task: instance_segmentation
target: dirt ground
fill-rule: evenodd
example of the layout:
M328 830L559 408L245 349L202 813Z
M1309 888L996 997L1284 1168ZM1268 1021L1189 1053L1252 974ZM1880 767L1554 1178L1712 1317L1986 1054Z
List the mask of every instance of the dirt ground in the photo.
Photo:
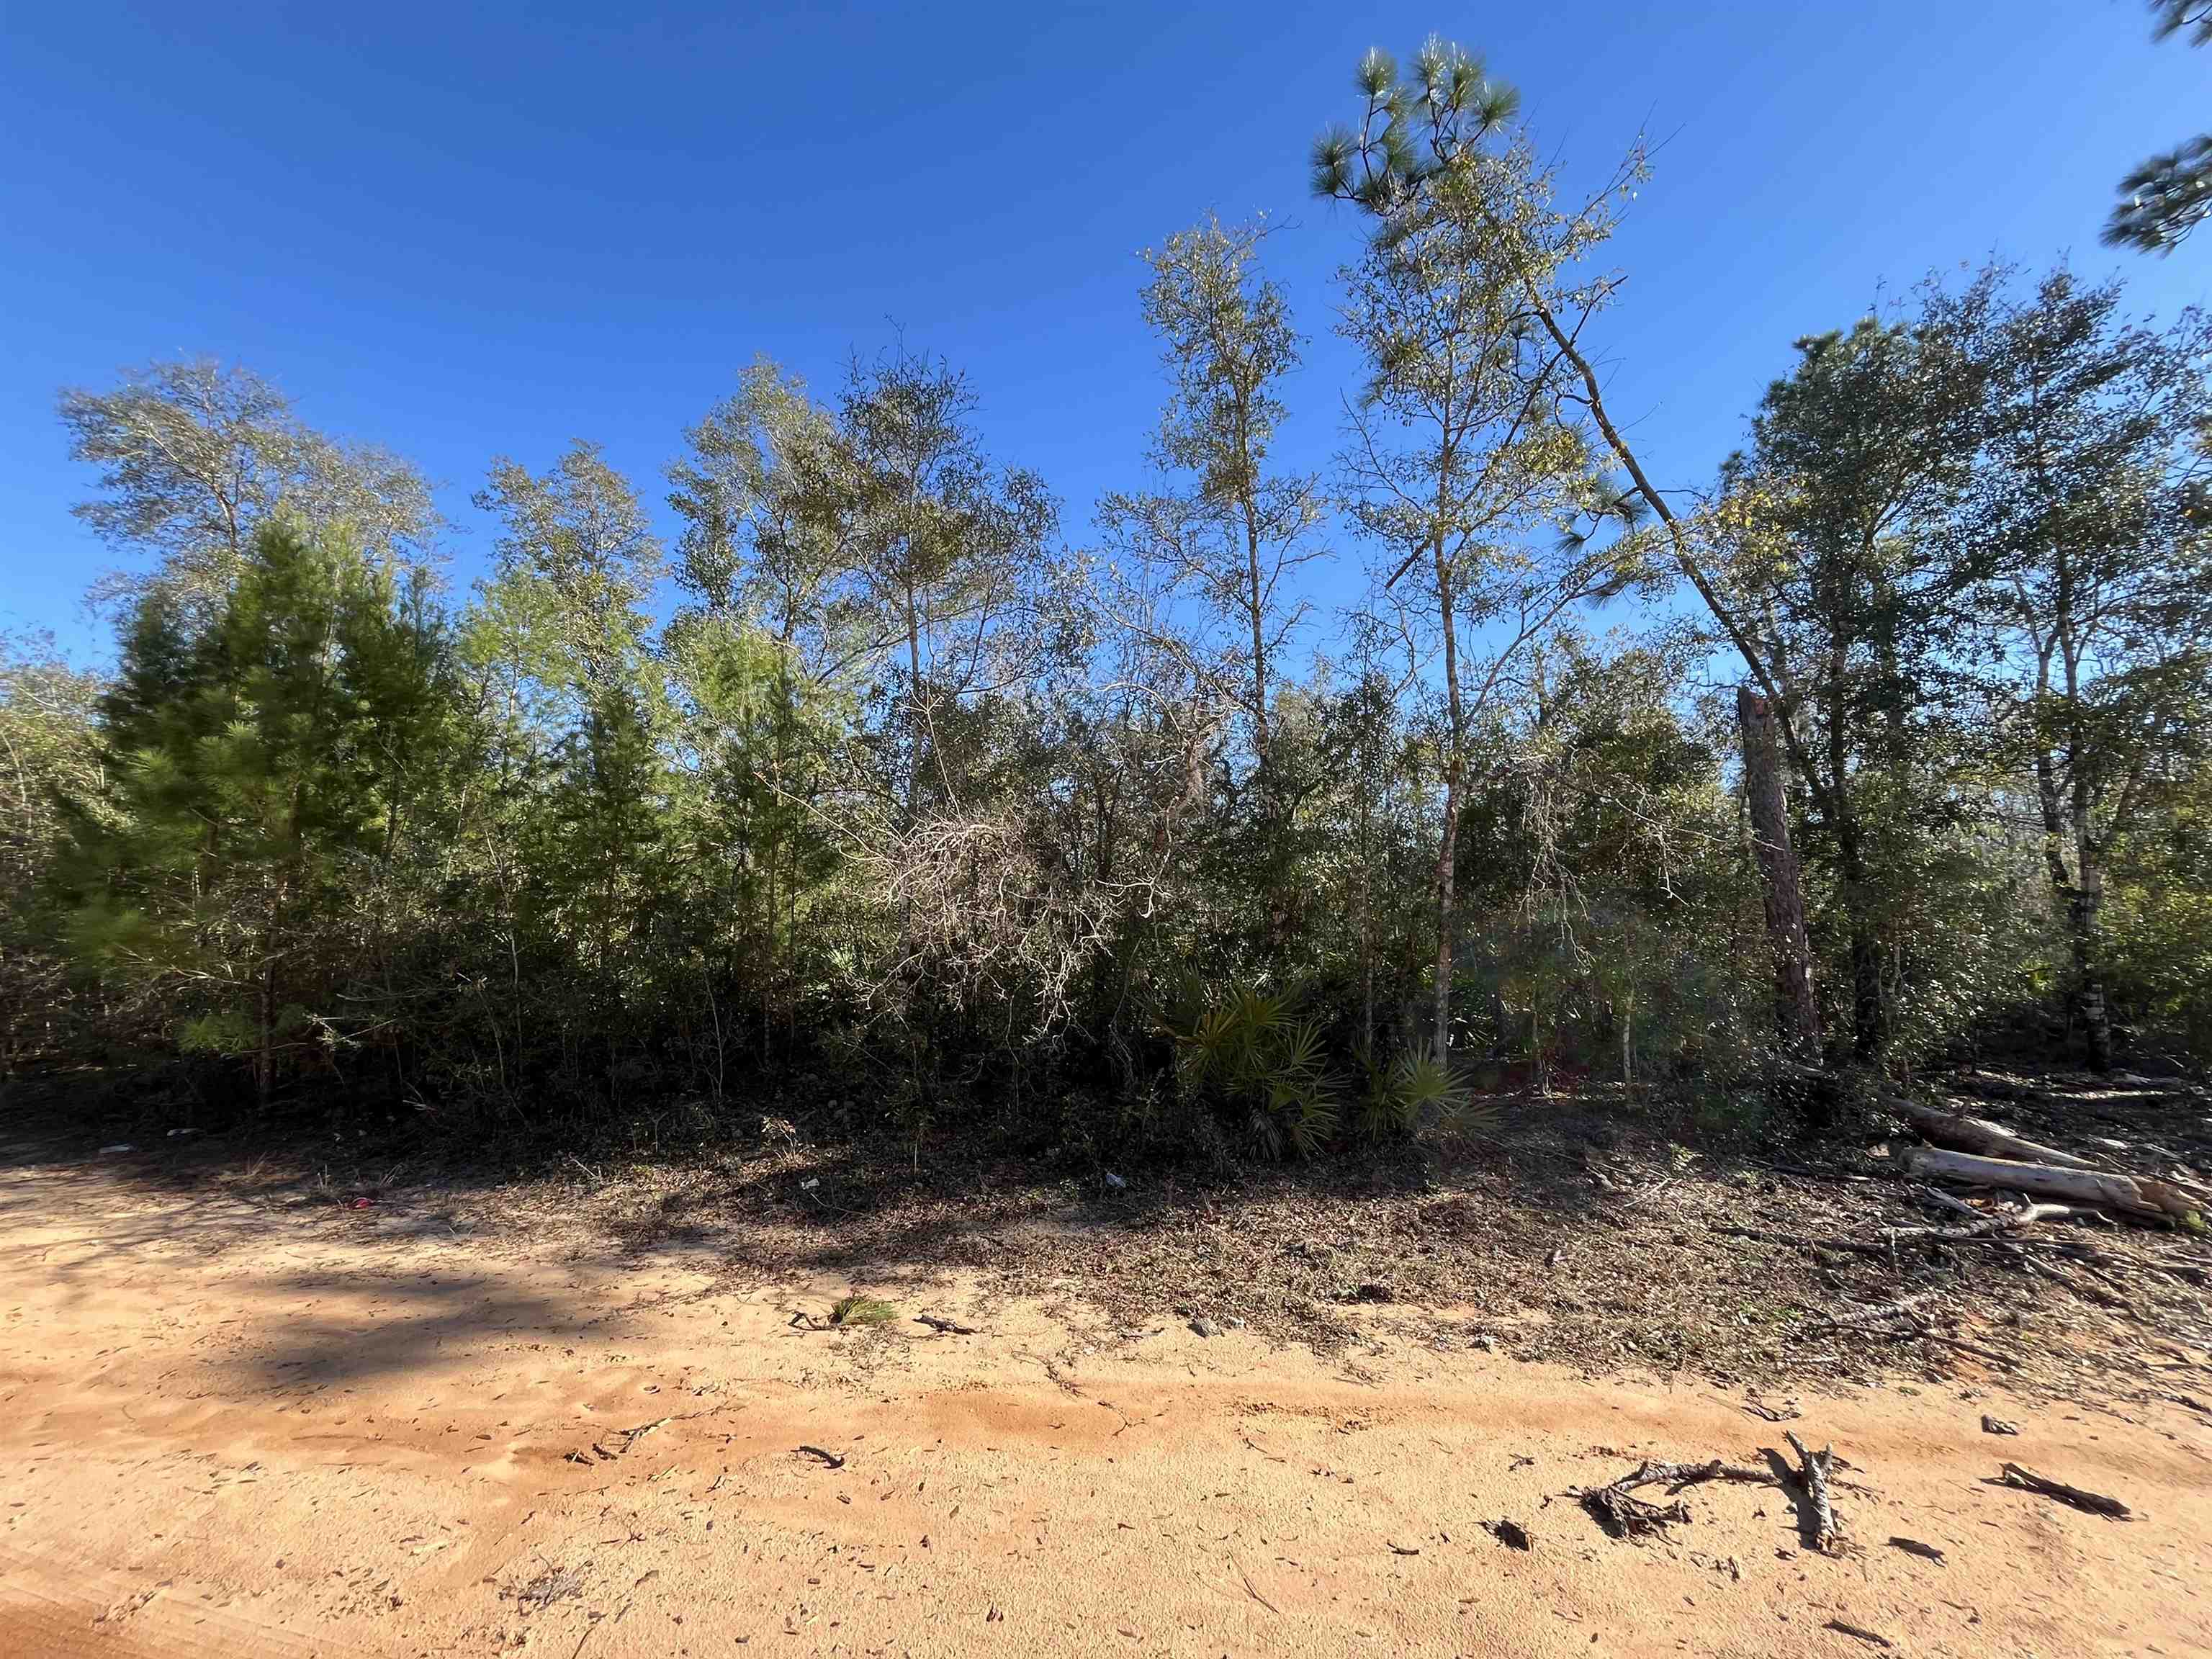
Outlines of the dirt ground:
M674 1176L585 1168L572 1188L304 1188L209 1150L181 1170L162 1154L9 1158L0 1170L0 1654L37 1656L933 1654L2183 1654L2212 1652L2212 1423L2202 1346L2161 1339L2035 1276L1768 1249L1710 1233L1715 1216L1814 1226L1819 1212L1872 1206L1853 1184L1598 1161L1582 1205L1545 1231L1468 1171L1373 1197L1156 1204L1121 1188L1079 1203L971 1191L966 1226L915 1206L863 1210L854 1171L814 1172L787 1147ZM1573 1497L1650 1459L1756 1465L1788 1454L1784 1429L1835 1449L1842 1551L1816 1554L1794 1487L1714 1483L1686 1490L1687 1520L1640 1545L1608 1538ZM1917 1273L1952 1298L1978 1345L2072 1357L1999 1372L1959 1349L1795 1336L1780 1316L1808 1297L1872 1294ZM1991 1482L2003 1460L2125 1500L2134 1518L2112 1521ZM858 1289L891 1304L890 1323L828 1328L830 1304Z

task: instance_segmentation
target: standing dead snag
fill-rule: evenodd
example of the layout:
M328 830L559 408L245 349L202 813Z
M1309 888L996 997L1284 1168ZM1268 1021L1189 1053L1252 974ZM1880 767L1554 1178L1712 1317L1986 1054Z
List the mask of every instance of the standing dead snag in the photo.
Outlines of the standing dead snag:
M1799 1478L1814 1510L1814 1535L1811 1547L1823 1553L1832 1553L1839 1534L1830 1500L1828 1478L1833 1455L1832 1444L1826 1448L1815 1457L1793 1431L1785 1431L1785 1437L1800 1460Z

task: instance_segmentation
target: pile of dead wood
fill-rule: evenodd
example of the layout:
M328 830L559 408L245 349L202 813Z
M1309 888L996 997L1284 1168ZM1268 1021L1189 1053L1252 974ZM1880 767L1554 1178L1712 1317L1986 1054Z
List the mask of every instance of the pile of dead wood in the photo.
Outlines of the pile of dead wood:
M2141 1221L2201 1229L2212 1194L2191 1181L2130 1172L2024 1139L1988 1121L1901 1099L1889 1103L1929 1145L1907 1150L1899 1163L1904 1173L1921 1179L2018 1192L2066 1205L2096 1208Z
M2104 1150L2179 1164L2163 1147L2105 1141L2094 1158L2031 1141L1993 1122L1899 1097L1885 1103L1928 1144L1910 1146L1893 1161L1912 1201L1938 1215L1935 1224L1879 1224L1852 1232L1803 1233L1733 1223L1708 1223L1714 1233L1804 1249L1826 1266L1852 1255L1884 1261L1898 1270L1938 1250L1990 1254L2016 1271L2054 1281L2085 1301L2141 1321L2148 1316L2135 1277L2145 1272L2202 1286L2209 1281L2206 1270L2173 1258L2131 1259L2100 1248L2084 1227L2049 1228L2041 1224L2063 1218L2201 1231L2212 1211L2212 1194L2192 1170L2126 1170ZM1854 1340L1923 1343L1972 1355L2002 1370L2018 1370L2020 1355L1972 1340L1942 1325L1943 1286L1931 1286L1876 1304L1844 1304L1807 1324L1806 1334L1850 1334ZM2024 1195L2024 1201L1971 1204L1954 1194L1959 1187Z

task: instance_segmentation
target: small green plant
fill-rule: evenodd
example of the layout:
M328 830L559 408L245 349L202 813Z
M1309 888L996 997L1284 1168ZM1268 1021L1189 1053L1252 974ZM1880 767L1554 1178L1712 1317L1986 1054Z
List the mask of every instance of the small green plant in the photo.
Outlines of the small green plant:
M839 1298L830 1308L829 1322L835 1328L883 1325L893 1322L897 1316L896 1310L891 1304L879 1298L855 1294Z
M1387 1066L1370 1066L1366 1089L1359 1103L1355 1126L1361 1139L1374 1146L1411 1138L1427 1117L1452 1130L1467 1130L1470 1114L1483 1117L1485 1124L1494 1119L1494 1110L1476 1115L1471 1090L1426 1048L1408 1049Z
M1243 1115L1246 1136L1256 1151L1270 1158L1316 1156L1339 1127L1338 1085L1324 1069L1322 1031L1317 1020L1291 1018L1287 998L1247 986L1208 1003L1188 1032L1176 1032L1178 1073L1185 1090L1196 1097L1212 1097Z

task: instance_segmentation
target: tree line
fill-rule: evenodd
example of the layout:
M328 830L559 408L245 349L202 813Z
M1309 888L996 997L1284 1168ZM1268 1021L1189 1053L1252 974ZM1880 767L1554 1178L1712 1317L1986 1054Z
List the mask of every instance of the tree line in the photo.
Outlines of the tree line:
M1595 1081L1741 1118L1808 1070L1905 1069L2004 1029L2110 1067L2123 1042L2212 1054L2212 568L2206 533L2212 332L2193 311L2160 325L2130 315L2119 284L1995 264L1806 337L1705 489L1660 490L1607 404L1601 363L1620 282L1603 249L1647 165L1639 146L1595 195L1568 198L1501 83L1462 49L1433 40L1403 64L1373 52L1312 159L1315 193L1346 205L1334 324L1359 361L1332 469L1298 473L1277 459L1304 339L1258 223L1200 222L1146 252L1139 301L1164 371L1147 487L1108 495L1079 546L1044 479L991 452L965 376L903 346L854 362L833 396L763 361L686 431L665 479L673 540L597 447L492 465L474 503L499 526L489 573L463 596L441 582L432 492L406 460L316 432L262 379L210 361L166 362L59 403L72 456L97 476L82 520L140 563L100 590L118 619L118 666L103 678L17 640L0 668L0 1036L9 1071L81 1064L215 1096L374 1102L530 1126L755 1099L769 1080L814 1079L859 1121L907 1133L988 1111L1043 1144L1303 1157L1474 1114L1487 1091ZM1357 568L1357 602L1325 612L1325 574Z

